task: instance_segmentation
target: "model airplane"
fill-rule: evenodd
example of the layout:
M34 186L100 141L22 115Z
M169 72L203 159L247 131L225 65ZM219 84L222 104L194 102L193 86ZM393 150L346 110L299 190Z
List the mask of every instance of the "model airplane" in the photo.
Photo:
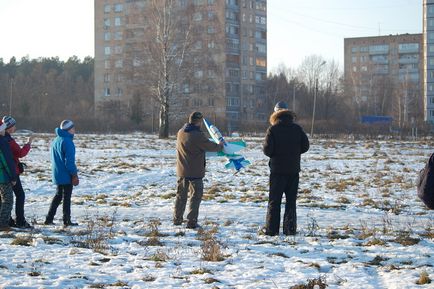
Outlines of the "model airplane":
M206 127L211 137L214 142L218 143L222 142L224 146L222 151L215 154L207 154L212 155L222 156L226 157L229 161L225 166L227 168L233 168L238 172L240 169L245 167L251 163L241 155L235 153L245 148L247 144L243 141L231 142L226 142L222 135L217 127L212 124L204 118L203 120Z

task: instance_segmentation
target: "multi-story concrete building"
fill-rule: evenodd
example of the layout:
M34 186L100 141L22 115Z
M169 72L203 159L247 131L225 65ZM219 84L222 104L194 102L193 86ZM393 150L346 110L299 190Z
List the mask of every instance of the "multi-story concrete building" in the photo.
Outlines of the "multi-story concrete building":
M424 56L423 61L424 68L423 81L424 103L424 114L425 120L431 123L434 123L434 0L423 0L423 38Z
M220 125L225 125L229 131L240 129L244 124L266 123L266 90L265 83L267 72L267 57L266 0L180 0L176 2L180 7L191 4L197 7L192 18L197 23L201 23L201 29L197 29L199 37L188 51L192 65L189 80L181 84L174 93L177 103L172 106L171 118L176 120L181 115L183 122L190 111L201 110ZM108 114L118 110L124 118L135 113L137 106L142 106L143 113L141 116L146 123L157 123L158 115L158 106L153 98L145 93L134 88L143 85L138 68L147 59L141 60L134 56L144 50L143 41L155 41L155 39L147 39L143 29L145 15L150 1L140 0L95 0L95 108L101 114ZM137 95L142 101L136 101ZM214 62L210 66L210 58Z
M352 93L352 97L360 115L385 115L392 116L395 122L400 126L413 124L420 119L423 104L422 97L423 53L422 34L404 34L396 35L352 38L344 39L344 73L346 82Z

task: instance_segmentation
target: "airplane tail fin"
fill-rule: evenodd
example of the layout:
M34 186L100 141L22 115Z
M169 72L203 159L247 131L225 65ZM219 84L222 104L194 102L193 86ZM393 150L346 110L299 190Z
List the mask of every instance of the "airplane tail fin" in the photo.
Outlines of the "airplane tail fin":
M242 168L244 168L251 163L243 157L242 156L240 157L234 158L230 158L228 163L224 166L227 168L232 168L238 171Z

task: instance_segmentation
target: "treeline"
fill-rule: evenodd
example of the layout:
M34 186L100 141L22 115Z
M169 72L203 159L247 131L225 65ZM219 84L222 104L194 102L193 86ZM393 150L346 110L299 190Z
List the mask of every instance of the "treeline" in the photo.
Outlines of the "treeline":
M74 56L65 61L61 61L58 57L33 59L23 58L18 61L14 56L7 64L0 58L0 110L2 115L12 115L18 122L17 128L28 129L35 131L51 131L64 119L69 118L83 125L85 129L92 130L98 128L97 123L93 120L94 110L94 59L88 56L82 60Z
M344 79L343 73L334 61L326 61L321 56L313 55L305 58L299 67L294 69L282 65L268 74L267 95L270 107L279 100L287 102L290 108L295 111L298 117L298 121L308 133L312 131L316 134L352 134L375 135L382 134L404 136L415 134L421 135L430 133L430 126L423 119L423 105L421 89L414 87L410 87L409 83L396 83L390 78L372 78L376 81L371 81L370 94L367 99L360 99L360 95L354 95L354 91L358 91L357 85L350 81ZM364 124L360 122L363 115L389 116L393 119L392 123L384 124Z

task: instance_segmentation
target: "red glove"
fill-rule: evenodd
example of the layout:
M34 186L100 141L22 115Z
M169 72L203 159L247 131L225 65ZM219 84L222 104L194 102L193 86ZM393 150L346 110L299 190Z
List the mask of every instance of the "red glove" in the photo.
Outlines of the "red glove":
M71 178L71 182L73 186L75 186L79 185L79 179L77 175L73 175Z

